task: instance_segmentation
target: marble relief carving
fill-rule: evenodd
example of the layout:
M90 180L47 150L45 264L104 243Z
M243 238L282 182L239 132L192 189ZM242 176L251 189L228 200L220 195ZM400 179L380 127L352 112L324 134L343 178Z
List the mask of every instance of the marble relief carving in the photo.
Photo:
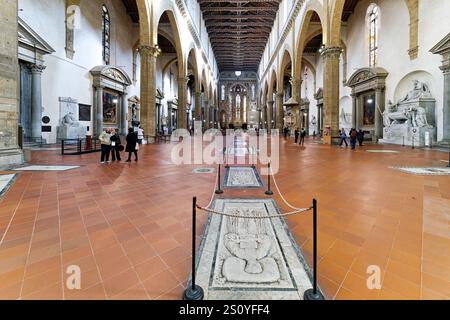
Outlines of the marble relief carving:
M225 187L237 188L250 187L261 187L262 185L260 178L254 168L250 167L229 167L225 179Z

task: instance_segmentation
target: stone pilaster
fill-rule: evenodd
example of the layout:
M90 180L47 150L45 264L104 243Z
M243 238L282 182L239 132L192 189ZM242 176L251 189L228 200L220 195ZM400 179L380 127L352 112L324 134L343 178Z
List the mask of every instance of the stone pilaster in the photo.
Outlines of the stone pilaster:
M95 127L93 132L95 133L95 137L98 137L102 133L103 129L103 87L100 86L96 88L96 106L95 111L96 109L95 120Z
M382 88L376 88L375 93L376 110L375 111L375 138L378 140L383 138L383 122L382 113L384 112L384 108L385 102L384 104L385 94L384 87Z
M357 123L357 98L355 94L353 93L351 94L352 100L352 127L358 130L359 130L359 126Z
M204 123L204 128L206 129L210 128L210 122L209 124L210 118L210 110L209 101L207 100L205 100L204 104L205 104Z
M178 128L187 129L186 103L187 99L187 83L190 79L187 77L179 77L178 80Z
M331 138L338 138L339 134L339 60L342 50L340 47L327 47L322 51L322 55L324 62L324 80L323 99L324 103L323 118L323 123L324 127L330 127L331 131Z
M148 143L154 143L156 134L156 61L161 51L158 46L152 46L144 45L139 47L139 50L141 62L141 124L144 130L144 134L149 136Z
M0 166L4 166L15 165L23 163L23 154L18 145L19 101L19 84L18 41L18 25L17 20L18 4L18 0L3 0L1 3L0 18L0 27L1 31L0 42Z
M31 97L31 137L37 139L41 138L42 134L42 89L41 85L42 81L42 73L46 67L41 65L31 64L30 68L32 76Z
M195 121L201 121L201 113L202 109L201 102L201 92L196 92L195 95Z
M284 93L277 93L277 110L276 108L277 114L277 119L276 128L280 130L283 130L284 124L284 114L283 101Z
M266 116L267 120L267 124L266 128L269 130L271 130L273 127L272 123L273 117L272 119L273 111L274 101L267 101Z
M444 114L443 119L443 140L444 140L450 143L450 51L447 55L448 59L447 60L447 65L443 65L441 68L444 74L444 85L443 114Z
M128 133L128 124L127 117L128 109L127 96L127 92L123 92L121 104L122 105L121 109L120 128L122 134L125 135Z

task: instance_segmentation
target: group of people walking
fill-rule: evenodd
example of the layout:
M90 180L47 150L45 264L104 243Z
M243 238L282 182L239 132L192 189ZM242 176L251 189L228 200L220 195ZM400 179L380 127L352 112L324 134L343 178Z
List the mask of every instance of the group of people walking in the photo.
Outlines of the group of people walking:
M131 162L132 153L134 154L136 163L138 160L138 155L139 145L142 144L142 137L139 136L139 131L135 132L133 128L129 128L127 137L126 138L126 147L123 146L120 136L117 130L110 128L105 128L101 134L100 133L99 138L101 145L101 163L110 163L110 154L112 157L112 161L121 161L121 152L123 151L128 152L128 160L125 162Z
M294 132L295 140L295 144L299 143L299 144L303 146L304 146L305 140L307 133L305 129L303 127L300 132L299 128L296 128ZM299 138L300 138L300 142L299 142Z
M351 149L354 150L356 149L356 145L358 142L360 147L363 146L364 136L364 132L361 130L358 131L354 128L351 129L348 136L344 128L343 128L339 131L340 141L339 146L343 146L344 142L347 148L348 146L347 139L349 136L350 140Z

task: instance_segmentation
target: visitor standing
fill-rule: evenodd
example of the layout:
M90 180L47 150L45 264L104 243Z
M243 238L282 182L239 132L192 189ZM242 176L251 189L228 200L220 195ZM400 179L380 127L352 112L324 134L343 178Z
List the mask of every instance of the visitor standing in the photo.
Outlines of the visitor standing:
M111 133L110 129L106 128L102 132L99 136L100 144L101 142L101 163L109 163L109 159L111 148Z
M364 132L360 129L358 133L357 137L359 144L360 148L361 147L363 146L364 136Z
M347 148L348 146L347 139L347 135L344 129L343 129L341 130L340 131L340 142L339 146L342 146L344 142Z
M300 135L301 136L300 145L302 145L303 146L305 142L306 132L306 131L303 127Z
M137 136L133 129L131 128L130 127L129 132L126 138L127 145L126 146L126 152L128 152L128 160L125 162L131 162L131 158L133 152L134 153L136 163L138 160L138 151L139 145L137 142Z
M121 161L120 149L121 147L121 141L119 133L114 128L111 134L111 147L112 161Z
M352 128L350 132L350 137L351 149L354 150L356 149L356 145L357 141L358 133L356 129Z
M299 139L300 133L299 128L296 128L294 132L295 138L295 144L297 144Z

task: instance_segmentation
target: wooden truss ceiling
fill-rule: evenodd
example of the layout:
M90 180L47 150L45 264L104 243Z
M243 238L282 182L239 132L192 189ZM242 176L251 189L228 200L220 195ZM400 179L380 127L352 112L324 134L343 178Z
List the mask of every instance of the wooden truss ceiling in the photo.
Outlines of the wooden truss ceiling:
M201 8L210 39L220 71L257 71L262 55L270 34L281 0L272 1L260 0L198 0Z
M138 23L139 21L139 16L138 9L137 5L136 0L122 0L123 3L126 9L127 14L129 15L134 23Z

